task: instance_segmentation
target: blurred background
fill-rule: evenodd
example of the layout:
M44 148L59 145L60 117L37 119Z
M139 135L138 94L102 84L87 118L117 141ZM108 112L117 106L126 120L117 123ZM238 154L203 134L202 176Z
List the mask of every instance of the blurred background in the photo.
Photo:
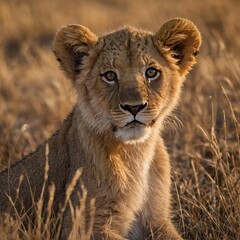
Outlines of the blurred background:
M240 127L240 1L236 0L204 0L200 1L186 0L179 1L147 0L132 1L126 0L76 0L66 1L62 0L54 1L43 0L39 1L29 0L0 0L0 7L0 169L34 150L38 145L49 137L60 126L61 122L71 110L76 99L75 93L68 81L60 70L51 50L52 41L56 31L63 25L74 23L85 25L99 36L124 25L131 25L155 32L166 21L171 18L182 17L192 20L198 27L202 34L203 42L198 59L198 63L187 77L180 102L174 116L168 119L164 133L169 152L171 156L173 169L173 219L183 235L184 239L240 239L239 227L240 219L240 145L239 141Z

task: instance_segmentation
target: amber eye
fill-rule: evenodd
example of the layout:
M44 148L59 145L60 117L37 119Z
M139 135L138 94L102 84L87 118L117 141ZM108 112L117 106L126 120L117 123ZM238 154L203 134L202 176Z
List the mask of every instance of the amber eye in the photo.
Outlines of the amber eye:
M145 72L145 75L148 80L154 80L158 78L161 72L158 70L152 67L148 68Z
M101 74L102 79L106 82L109 83L115 83L115 82L117 79L117 74L113 71L108 71L103 74Z

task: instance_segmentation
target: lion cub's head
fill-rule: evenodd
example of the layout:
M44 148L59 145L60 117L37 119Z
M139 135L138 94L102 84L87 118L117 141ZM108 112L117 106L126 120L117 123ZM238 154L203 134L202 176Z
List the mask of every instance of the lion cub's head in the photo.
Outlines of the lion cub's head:
M201 44L201 36L195 25L191 21L184 19L174 19L165 23L155 34L130 27L126 27L101 37L98 37L87 28L80 25L71 25L61 28L57 33L53 45L53 49L56 56L66 74L72 81L78 92L78 106L85 121L90 127L102 134L107 131L113 133L116 138L126 142L131 141L142 141L148 137L150 133L159 127L162 120L171 110L176 104L182 83L185 76L195 62L195 58Z

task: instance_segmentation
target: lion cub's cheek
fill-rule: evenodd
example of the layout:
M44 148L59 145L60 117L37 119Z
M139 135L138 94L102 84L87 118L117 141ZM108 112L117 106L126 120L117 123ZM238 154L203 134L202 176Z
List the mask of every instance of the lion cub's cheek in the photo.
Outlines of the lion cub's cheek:
M115 136L117 139L122 141L128 144L132 144L136 143L143 142L148 139L150 135L152 130L151 127L147 126L137 126L135 127L130 128L128 127L120 128L115 131Z

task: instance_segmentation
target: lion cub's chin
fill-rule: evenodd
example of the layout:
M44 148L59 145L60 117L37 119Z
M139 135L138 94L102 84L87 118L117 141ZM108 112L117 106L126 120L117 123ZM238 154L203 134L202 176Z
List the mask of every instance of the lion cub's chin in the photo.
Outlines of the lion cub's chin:
M115 133L115 137L120 140L127 144L134 144L143 142L149 138L151 131L151 127L147 126L137 126L135 127L126 127L117 129L117 130Z

